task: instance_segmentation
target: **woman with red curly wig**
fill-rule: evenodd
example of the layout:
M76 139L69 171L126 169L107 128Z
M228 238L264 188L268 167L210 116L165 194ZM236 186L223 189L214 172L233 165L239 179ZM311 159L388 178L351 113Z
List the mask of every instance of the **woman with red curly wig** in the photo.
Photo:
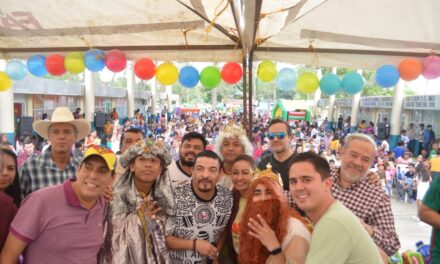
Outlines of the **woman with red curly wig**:
M304 263L309 246L310 236L307 221L303 219L297 211L290 207L279 182L279 176L275 174L269 169L260 173L259 177L252 183L247 194L247 204L240 225L240 243L238 259L240 263L252 264L271 263Z

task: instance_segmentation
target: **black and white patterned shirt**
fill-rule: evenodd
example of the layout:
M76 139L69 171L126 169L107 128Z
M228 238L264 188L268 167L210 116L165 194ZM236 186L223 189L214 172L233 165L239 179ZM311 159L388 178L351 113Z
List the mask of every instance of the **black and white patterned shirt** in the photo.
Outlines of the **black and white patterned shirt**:
M226 188L218 185L214 196L211 200L206 201L197 196L192 187L191 182L177 187L175 190L175 198L177 206L176 215L168 217L166 225L166 235L177 237L181 239L194 240L206 240L215 245L224 230L230 218L233 201L231 191ZM192 250L170 250L171 261L175 264L202 263L206 262L207 258Z

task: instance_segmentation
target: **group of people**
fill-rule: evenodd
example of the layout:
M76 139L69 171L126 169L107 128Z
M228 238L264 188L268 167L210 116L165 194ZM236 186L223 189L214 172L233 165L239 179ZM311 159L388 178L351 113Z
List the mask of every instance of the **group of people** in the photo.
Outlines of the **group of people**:
M339 158L340 166L330 165L330 160L319 155L321 139L330 143L334 138L317 137L317 125L306 130L299 128L293 130L286 121L274 119L261 128L271 152L260 153L257 163L255 156L255 140L249 140L244 129L234 122L221 125L212 148L203 132L189 130L181 134L171 135L164 140L153 139L136 127L128 127L120 136L119 152L115 153L107 147L91 144L81 156L73 150L75 142L84 139L90 132L89 122L75 118L67 108L57 108L50 121L35 121L33 127L37 134L50 141L50 147L42 153L28 158L19 173L15 154L2 147L3 173L0 183L0 201L6 217L0 220L0 263L15 263L22 255L24 263L59 263L60 259L65 263L287 263L387 263L387 258L399 250L400 244L395 228L390 199L381 187L379 178L369 172L376 159L376 143L366 134L351 134L335 147ZM177 140L177 158L173 158L170 145ZM424 201L421 207L424 212L437 202L432 198L432 204ZM296 148L305 142L310 142L302 152ZM303 135L313 133L310 140Z

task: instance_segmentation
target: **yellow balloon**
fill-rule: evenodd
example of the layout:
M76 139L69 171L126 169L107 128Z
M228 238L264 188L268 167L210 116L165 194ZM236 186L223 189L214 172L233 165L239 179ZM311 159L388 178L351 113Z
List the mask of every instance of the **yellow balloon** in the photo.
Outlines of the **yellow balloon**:
M5 72L1 71L0 74L0 92L5 91L7 91L12 85L12 81L8 75Z
M156 77L159 82L164 85L170 85L174 84L177 80L179 75L177 67L171 63L162 63L157 69L156 73Z
M82 73L85 69L84 58L84 54L81 52L72 52L68 54L67 55L64 60L64 65L67 71L73 74L77 74Z
M297 82L296 90L301 93L306 94L312 93L316 91L319 85L319 80L315 74L310 72L306 72L304 73L303 73L298 77Z
M257 74L258 77L261 81L266 82L270 82L276 78L277 74L276 66L275 65L272 61L266 60L265 60L258 65Z

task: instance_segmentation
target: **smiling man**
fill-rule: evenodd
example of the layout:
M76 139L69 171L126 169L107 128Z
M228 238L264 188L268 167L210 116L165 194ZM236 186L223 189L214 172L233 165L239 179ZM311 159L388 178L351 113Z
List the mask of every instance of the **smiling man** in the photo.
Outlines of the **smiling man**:
M92 146L85 153L84 158L78 167L76 180L67 180L64 184L47 187L32 193L24 200L10 227L10 232L0 258L0 263L17 263L19 257L23 252L24 263L60 263L60 259L64 263L96 263L98 252L103 242L104 224L103 226L105 204L101 196L104 190L113 181L113 174L116 157L112 151L104 147Z
M222 165L220 157L212 151L207 150L200 153L195 157L191 182L178 186L175 191L175 198L179 204L175 215L168 218L166 228L166 242L170 252L172 263L206 263L209 257L216 260L219 251L216 246L230 218L232 205L232 196L231 191L224 187L216 185L220 177L220 173Z
M43 120L39 120L33 123L33 129L42 137L50 142L50 147L41 155L31 157L24 163L20 177L20 186L23 198L34 191L49 186L64 183L67 179L74 178L78 165L82 158L73 154L72 149L75 143L85 138L90 131L90 123L84 119L75 119L70 110L65 107L59 107L53 112L51 121Z
M375 185L368 179L367 175L373 163L376 147L374 141L369 136L362 134L352 134L346 138L345 143L341 151L341 167L332 170L331 175L333 180L332 191L333 197L339 201L352 211L362 222L365 228L374 241L384 252L390 256L394 254L400 247L400 243L395 228L393 215L389 198L381 188Z

